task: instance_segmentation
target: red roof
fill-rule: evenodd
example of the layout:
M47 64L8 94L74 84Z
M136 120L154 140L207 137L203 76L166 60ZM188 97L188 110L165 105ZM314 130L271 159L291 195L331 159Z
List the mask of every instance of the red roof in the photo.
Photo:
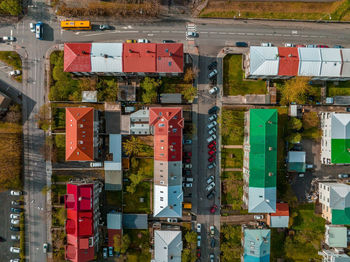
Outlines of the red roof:
M165 44L157 44L157 72L160 73L170 73L175 72L182 73L183 71L183 44L181 43L169 43Z
M113 248L114 244L114 236L116 235L120 235L121 238L122 236L122 230L120 229L108 229L108 246L112 246Z
M156 73L156 50L157 44L151 43L123 43L123 72L137 72Z
M276 213L272 213L269 215L274 216L289 216L289 207L287 203L276 203Z
M154 159L161 161L182 161L182 130L184 126L184 120L182 116L182 109L180 108L154 107L150 109L150 113L149 124L154 126Z
M93 184L84 184L80 185L74 184L67 184L67 193L65 196L65 206L67 210L66 230L67 238L67 244L65 250L66 259L76 262L90 261L94 259L94 243L93 239L94 233L94 225L93 220L94 216L93 209Z
M90 56L91 50L91 43L65 43L64 46L64 71L67 72L90 72L91 70L91 60Z
M93 133L93 128L94 108L80 108L76 107L74 108L66 108L66 161L94 161Z
M279 59L279 68L278 75L292 76L296 76L298 73L299 61L298 48L292 47L278 47Z

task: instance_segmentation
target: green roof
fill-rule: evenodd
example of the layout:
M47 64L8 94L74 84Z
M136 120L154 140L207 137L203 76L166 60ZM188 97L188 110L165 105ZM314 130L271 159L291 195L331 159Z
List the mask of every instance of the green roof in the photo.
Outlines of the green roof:
M335 225L350 225L350 208L346 208L342 210L332 209L332 219L331 223Z
M249 182L249 187L265 188L272 187L276 187L277 165L277 129L278 115L276 109L250 109L250 143L249 167L250 171Z
M332 139L331 142L331 162L335 164L346 164L350 163L350 152L347 150L350 149L350 139Z

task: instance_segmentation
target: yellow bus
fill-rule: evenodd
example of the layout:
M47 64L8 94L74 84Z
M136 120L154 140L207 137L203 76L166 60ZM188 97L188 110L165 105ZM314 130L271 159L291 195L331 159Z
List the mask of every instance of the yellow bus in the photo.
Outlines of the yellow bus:
M61 28L67 30L91 30L91 25L90 21L61 21Z

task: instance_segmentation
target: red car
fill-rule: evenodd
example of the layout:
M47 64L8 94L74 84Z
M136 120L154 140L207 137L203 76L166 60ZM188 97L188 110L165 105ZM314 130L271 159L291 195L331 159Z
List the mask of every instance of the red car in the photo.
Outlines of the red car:
M210 147L210 149L216 146L216 141L211 142L208 146L209 149Z
M317 48L329 48L329 46L325 45L317 45Z
M187 158L182 160L184 161L183 162L187 163L191 163L191 159Z
M215 213L218 208L219 207L215 204L211 207L210 212L211 213L213 213L211 214Z
M209 153L208 154L212 156L214 153L215 155L215 151L211 150L207 152Z
M306 47L306 45L296 45L296 47Z
M215 159L215 155L212 155L208 160L209 162L213 162Z
M185 152L184 155L189 158L191 158L192 154L191 152Z
M212 147L211 150L215 152L216 152L216 147Z
M201 256L200 248L197 248L197 257L200 258Z

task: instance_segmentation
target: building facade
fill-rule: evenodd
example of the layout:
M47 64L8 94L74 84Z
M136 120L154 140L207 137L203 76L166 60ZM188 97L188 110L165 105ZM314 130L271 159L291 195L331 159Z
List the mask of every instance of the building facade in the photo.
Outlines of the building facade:
M244 233L243 246L244 252L241 261L244 262L270 262L270 256L271 234L270 229L244 229L243 235Z

